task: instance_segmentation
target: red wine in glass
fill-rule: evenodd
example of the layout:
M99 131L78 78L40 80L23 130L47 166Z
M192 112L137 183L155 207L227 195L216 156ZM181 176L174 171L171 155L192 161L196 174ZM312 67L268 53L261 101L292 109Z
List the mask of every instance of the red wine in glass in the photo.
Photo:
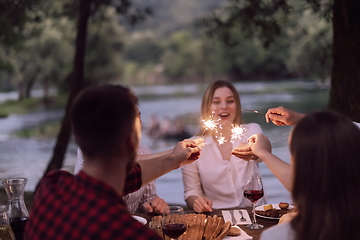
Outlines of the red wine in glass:
M15 236L16 240L22 240L24 237L25 226L28 219L27 217L14 217L10 218L10 224Z
M250 229L262 229L264 226L256 222L255 209L255 203L264 196L263 187L262 181L260 176L256 175L253 176L245 178L245 185L246 183L244 190L244 197L249 199L252 203L252 206L253 220L252 224L247 225L246 227Z
M244 193L244 197L248 198L250 201L255 203L264 196L264 194L263 189L259 190L245 190Z
M182 235L186 230L186 228L185 224L167 224L162 227L162 229L163 233L169 237L175 239L176 239Z
M169 206L169 211L165 211L163 214L162 219L162 228L163 234L175 240L177 240L186 230L186 218L182 207L180 206Z

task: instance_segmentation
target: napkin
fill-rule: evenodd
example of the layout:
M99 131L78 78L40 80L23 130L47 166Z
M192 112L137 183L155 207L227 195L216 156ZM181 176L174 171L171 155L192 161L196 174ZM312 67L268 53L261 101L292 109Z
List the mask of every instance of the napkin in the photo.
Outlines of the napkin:
M226 240L250 240L254 238L250 236L244 231L244 230L240 228L241 230L241 232L239 236L227 236L223 239Z
M238 210L234 210L234 216L236 220L236 225L247 225L252 223L250 219L250 217L247 211L248 210L242 209ZM232 224L232 220L231 215L229 210L222 210L222 214L225 221L225 222L230 221ZM245 221L240 221L241 216L239 212L240 210L243 214L243 217L247 220Z

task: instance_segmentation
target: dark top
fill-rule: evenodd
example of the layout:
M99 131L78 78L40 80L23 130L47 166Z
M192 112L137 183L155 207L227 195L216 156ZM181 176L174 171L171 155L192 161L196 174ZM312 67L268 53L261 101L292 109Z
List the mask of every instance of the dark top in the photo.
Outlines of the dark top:
M89 176L85 172L81 171L75 176L65 171L58 170L50 173L42 179L35 196L31 213L25 229L25 239L32 240L75 240L88 239L99 240L103 239L146 240L150 239L157 240L161 240L158 234L154 232L134 219L127 209L123 198L111 187L105 183ZM141 187L141 169L137 164L133 172L127 176L124 194L135 191Z

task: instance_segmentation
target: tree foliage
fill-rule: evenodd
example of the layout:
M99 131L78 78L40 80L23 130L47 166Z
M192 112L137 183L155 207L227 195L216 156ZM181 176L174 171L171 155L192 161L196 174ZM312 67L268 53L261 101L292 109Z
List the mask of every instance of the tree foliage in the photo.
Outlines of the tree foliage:
M304 2L298 3L287 17L271 16L278 21L282 31L277 35L271 36L272 44L264 48L264 39L255 27L244 30L239 27L228 28L232 44L222 41L208 40L199 30L191 27L188 13L184 15L175 10L191 7L197 11L203 12L227 1L213 1L197 3L186 0L172 4L154 0L151 1L137 1L135 8L147 8L147 4L152 7L159 6L153 10L155 14L149 22L158 22L161 26L143 31L129 28L130 23L124 26L120 25L127 18L116 13L114 2L108 5L101 1L91 7L91 12L87 43L87 50L85 62L85 77L87 85L102 81L121 82L125 84L144 84L201 81L211 81L218 78L224 78L234 81L249 79L268 79L292 77L309 77L323 80L329 78L331 62L331 38L332 30L328 22L316 16ZM76 23L75 18L79 2L65 0L40 2L42 11L37 13L41 20L37 22L31 21L24 25L22 33L23 40L21 49L6 47L0 48L1 55L4 60L0 65L4 68L0 76L3 82L12 82L13 88L19 89L19 98L24 98L33 86L56 87L61 91L68 89L72 71L71 58L74 47ZM164 35L162 25L168 29L172 26L179 29L168 35ZM256 1L245 8L249 11L256 6ZM261 6L264 12L270 12L265 10L271 5ZM34 31L38 35L31 35ZM45 50L47 58L43 56Z
M84 86L84 75L87 38L89 20L91 16L96 16L97 12L102 20L105 13L102 8L104 6L110 6L115 7L116 11L125 17L129 18L130 23L132 24L136 23L136 15L141 20L143 17L142 13L148 13L147 9L134 9L134 6L131 0L106 1L94 0L79 0L78 10L77 33L75 44L75 53L73 65L73 70L70 85L70 92L66 108L65 114L62 121L60 131L53 151L53 155L44 174L44 176L49 172L56 169L61 169L72 130L70 118L70 112L72 105L72 103L78 94Z
M316 14L332 23L333 33L332 51L333 61L331 73L331 81L332 85L329 103L329 108L342 113L357 121L360 121L360 100L357 95L360 90L360 77L358 73L360 58L360 17L358 13L360 9L360 2L356 0L305 0L301 3L306 6L301 10L311 9ZM232 35L240 28L248 37L257 37L263 41L265 48L275 41L275 37L281 34L280 30L285 28L283 19L287 19L291 13L295 11L299 2L290 0L229 0L229 4L214 12L212 16L203 19L199 21L199 25L205 27L209 36L218 38L230 46L238 45L239 44ZM326 57L329 53L328 34L329 31L325 28L317 29L317 33L308 35L313 39L303 39L299 44L300 48L307 52L308 56L301 54L295 52L297 61L305 61L309 58L311 54L320 55L320 62L312 66L305 64L301 68L308 72L314 71L314 67L319 67L323 69L318 75L322 76L326 75L328 65L330 61L326 61ZM317 41L321 43L315 49L310 41Z

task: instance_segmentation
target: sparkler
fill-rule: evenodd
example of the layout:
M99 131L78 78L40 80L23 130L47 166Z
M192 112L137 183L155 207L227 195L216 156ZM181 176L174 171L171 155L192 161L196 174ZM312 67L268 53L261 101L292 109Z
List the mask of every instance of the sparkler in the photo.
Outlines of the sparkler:
M216 134L220 132L218 130L223 128L221 124L211 118L212 119L207 120L201 119L202 122L204 130L201 136L204 136L205 132L205 131L209 130L210 131L214 131L215 133ZM231 127L231 131L232 133L230 138L230 142L234 142L237 139L246 134L246 129L241 126L232 124ZM217 140L219 145L226 143L228 141L222 133L221 132L219 136L215 136Z
M214 131L217 133L217 130L219 123L216 122L213 118L216 112L216 110L214 111L212 111L212 115L210 117L209 115L209 120L201 119L202 124L204 129L201 135L201 136L204 140L204 144L206 145L205 139L202 137L205 136L205 133L207 130Z
M219 137L217 137L218 144L220 145L226 142L226 140L224 136L223 137L221 132Z
M204 136L205 132L205 131L210 130L210 131L212 130L216 130L216 128L217 128L219 124L215 122L215 120L213 119L216 112L216 110L214 111L212 111L212 115L210 117L209 115L209 120L201 119L202 123L203 123L203 127L204 129L201 135L202 136Z
M218 121L221 119L214 120L214 117L217 109L216 107L216 111L212 111L212 115L210 117L209 115L209 120L201 119L202 124L204 129L201 135L202 138L204 136L206 131L214 131L216 135L218 133L219 133L218 129L223 129L222 125ZM242 136L244 136L246 132L246 129L241 126L232 124L231 127L231 133L230 141L231 143ZM221 132L219 136L215 136L217 140L219 145L223 144L227 142L226 138ZM261 113L258 111L241 109L241 111L249 111L257 113Z
M246 129L244 128L240 125L241 126L236 125L232 125L231 133L232 132L231 138L231 142L235 142L234 141L242 136L244 136L246 132Z
M218 124L219 123L217 123L212 119L205 121L207 120L202 119L203 124L205 129L204 131L209 130L215 130L217 128Z
M259 114L260 112L256 110L255 110L241 109L241 111L251 112Z

